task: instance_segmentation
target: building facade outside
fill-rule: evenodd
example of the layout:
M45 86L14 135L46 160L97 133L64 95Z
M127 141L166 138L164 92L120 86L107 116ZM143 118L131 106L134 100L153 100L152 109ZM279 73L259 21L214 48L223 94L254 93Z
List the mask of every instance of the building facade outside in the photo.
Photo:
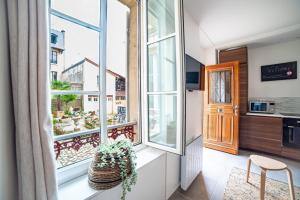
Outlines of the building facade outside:
M60 31L53 29L51 29L50 42L50 56L49 54L50 62L50 79L51 81L56 80L61 80L62 78L62 72L65 68L65 64L64 60L65 60L64 56L65 46L65 32L64 30Z
M62 80L71 83L71 90L95 91L99 91L99 65L93 61L87 58L86 58L71 66L62 72ZM126 78L110 70L106 70L106 82L107 104L107 113L109 118L113 118L118 120L118 122L126 122L126 111L127 107L126 92ZM99 113L99 96L95 95L83 95L82 100L82 108L72 108L78 110L82 110L85 112L89 112L96 111L96 113Z

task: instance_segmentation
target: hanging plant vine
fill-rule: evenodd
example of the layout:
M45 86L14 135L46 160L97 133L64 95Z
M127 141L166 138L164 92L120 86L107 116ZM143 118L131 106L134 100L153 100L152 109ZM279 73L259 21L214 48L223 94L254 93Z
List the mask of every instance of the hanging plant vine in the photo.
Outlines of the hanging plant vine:
M125 200L127 192L130 192L133 185L135 185L137 178L136 164L135 159L136 161L136 156L132 143L127 140L122 140L112 144L101 144L98 149L98 154L101 161L97 166L101 168L106 167L110 167L114 168L116 166L120 168L120 174L122 182L122 193L121 200ZM129 162L131 171L128 171L128 167L127 166Z

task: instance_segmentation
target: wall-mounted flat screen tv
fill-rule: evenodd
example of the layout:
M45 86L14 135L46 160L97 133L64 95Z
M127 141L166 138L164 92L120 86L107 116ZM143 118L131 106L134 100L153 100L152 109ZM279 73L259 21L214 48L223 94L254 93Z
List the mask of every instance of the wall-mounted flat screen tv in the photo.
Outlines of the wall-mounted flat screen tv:
M199 80L200 80L199 76L199 72L187 72L186 75L186 83L189 84L199 84Z
M201 82L202 76L205 75L200 73L204 71L200 69L204 67L205 66L192 57L186 54L185 56L186 68L186 89L189 90L199 90L202 88L201 85L202 80Z

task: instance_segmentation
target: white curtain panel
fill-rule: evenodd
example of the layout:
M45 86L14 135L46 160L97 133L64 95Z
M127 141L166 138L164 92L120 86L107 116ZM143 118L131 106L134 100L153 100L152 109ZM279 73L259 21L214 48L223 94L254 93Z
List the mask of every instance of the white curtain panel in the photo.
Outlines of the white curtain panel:
M49 65L48 46L48 0L7 0L7 7L9 38L10 63L13 101L14 105L15 129L15 145L17 157L18 182L19 200L53 200L57 199L56 171L51 130L50 99L48 76Z

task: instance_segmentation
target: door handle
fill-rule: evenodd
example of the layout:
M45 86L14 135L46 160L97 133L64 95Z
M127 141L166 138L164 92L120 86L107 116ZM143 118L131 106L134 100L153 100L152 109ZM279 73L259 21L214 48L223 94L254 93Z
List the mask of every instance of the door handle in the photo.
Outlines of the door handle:
M218 113L222 113L223 111L223 109L222 108L218 108L217 111Z

